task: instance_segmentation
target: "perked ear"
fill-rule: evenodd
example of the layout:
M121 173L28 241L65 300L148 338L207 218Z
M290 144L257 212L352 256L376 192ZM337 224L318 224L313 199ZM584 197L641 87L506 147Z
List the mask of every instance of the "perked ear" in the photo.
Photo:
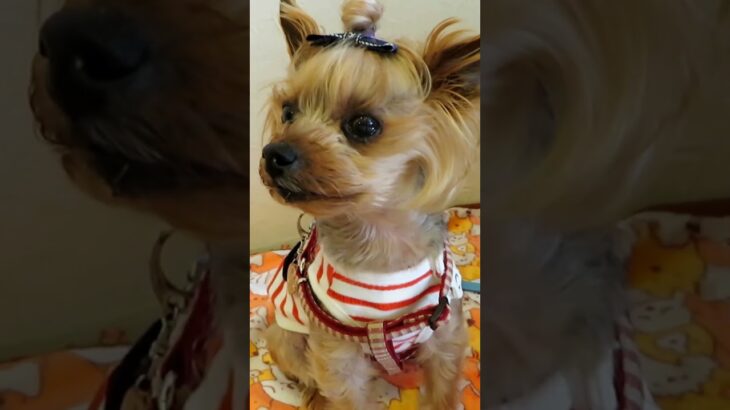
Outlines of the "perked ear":
M294 57L303 45L306 44L306 37L311 34L320 34L319 26L317 25L316 21L298 7L295 0L281 0L280 5L280 21L285 37L290 57Z
M465 30L452 30L451 28L457 23L457 19L447 19L436 26L429 35L425 44L423 58L429 69L431 77L431 93L429 98L441 99L459 97L465 101L471 101L479 97L480 85L479 65L480 61L480 37Z

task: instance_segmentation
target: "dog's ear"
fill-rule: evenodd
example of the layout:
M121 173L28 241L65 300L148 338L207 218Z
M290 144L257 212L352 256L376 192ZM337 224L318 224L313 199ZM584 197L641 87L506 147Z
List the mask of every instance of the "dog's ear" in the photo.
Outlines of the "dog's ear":
M299 8L294 0L281 0L280 5L280 21L286 40L289 54L292 59L306 42L306 37L311 34L319 34L319 27L316 21Z
M480 59L480 36L470 33L465 30L455 30L451 27L457 23L457 19L447 19L435 27L429 35L425 44L423 58L429 69L431 78L431 98L446 98L461 97L461 99L469 101L479 97L480 85L479 67Z

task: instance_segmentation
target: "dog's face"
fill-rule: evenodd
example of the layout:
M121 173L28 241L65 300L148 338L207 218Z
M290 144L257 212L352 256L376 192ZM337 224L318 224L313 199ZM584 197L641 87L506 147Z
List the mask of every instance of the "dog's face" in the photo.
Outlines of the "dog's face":
M246 235L248 178L246 152L249 122L248 51L248 3L234 0L68 0L63 9L48 20L41 31L39 52L34 61L30 99L41 135L58 149L66 173L80 188L97 199L158 214L173 224L206 237Z
M348 213L363 213L385 209L413 209L432 211L445 207L468 168L478 143L478 95L479 36L452 29L453 21L444 22L433 31L421 53L402 41L398 43L398 51L392 54L373 51L345 42L327 47L319 47L308 43L305 36L319 33L316 23L293 4L282 4L282 23L292 61L289 77L274 88L266 125L271 141L264 149L260 165L260 176L276 201L296 207L317 217L330 217Z

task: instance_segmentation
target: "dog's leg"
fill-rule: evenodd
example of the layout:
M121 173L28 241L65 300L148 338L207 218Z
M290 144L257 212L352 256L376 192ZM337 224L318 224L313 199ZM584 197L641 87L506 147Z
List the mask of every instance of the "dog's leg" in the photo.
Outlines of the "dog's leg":
M310 335L309 342L310 353L309 358L311 371L320 393L313 396L309 409L346 410L371 410L380 409L372 395L373 389L373 380L379 374L372 363L364 354L359 343L347 342L329 335L315 328Z
M309 365L306 359L307 355L307 335L297 333L284 330L276 324L272 324L265 332L265 338L268 348L273 360L282 372L289 378L300 383L303 387L308 388L314 387L315 383L309 370Z
M416 360L422 367L424 371L424 389L419 408L431 410L452 410L456 408L459 397L458 383L462 375L463 366L468 340L461 300L451 302L452 316L448 322L436 330L430 339L421 346L417 354Z

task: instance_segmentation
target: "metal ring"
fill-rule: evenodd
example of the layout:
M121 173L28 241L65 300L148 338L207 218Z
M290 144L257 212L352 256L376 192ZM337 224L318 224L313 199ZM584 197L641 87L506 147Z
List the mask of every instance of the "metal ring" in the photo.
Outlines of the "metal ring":
M172 372L168 372L163 379L163 383L160 390L159 396L157 397L158 409L163 410L169 410L174 403L175 385L176 375Z
M170 230L161 232L154 246L149 262L150 275L153 291L165 314L169 313L174 306L182 307L187 301L190 296L190 292L183 291L173 284L166 276L161 266L161 254L163 247L174 231Z
M297 228L299 236L303 239L304 238L309 235L311 231L307 230L302 227L302 218L303 218L305 214L301 213L298 218L297 223Z

